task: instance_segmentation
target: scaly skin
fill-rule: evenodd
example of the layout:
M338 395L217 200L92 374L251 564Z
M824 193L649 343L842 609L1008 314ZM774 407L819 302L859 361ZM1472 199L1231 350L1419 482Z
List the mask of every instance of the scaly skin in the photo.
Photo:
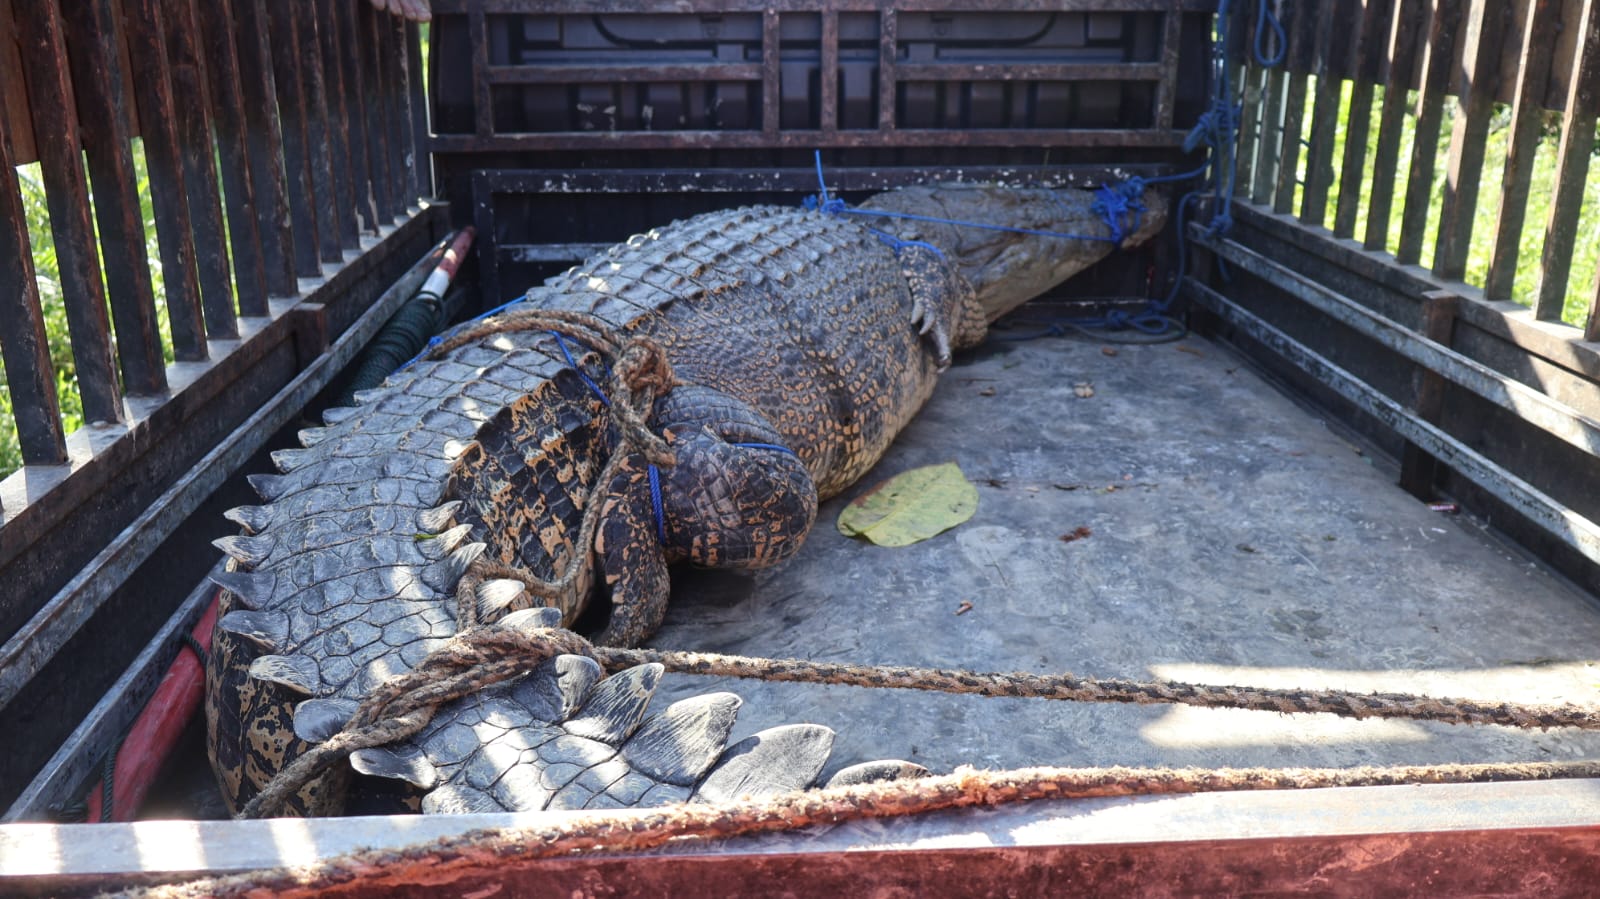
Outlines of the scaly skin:
M549 333L524 331L488 336L407 368L301 437L308 449L274 453L282 475L252 478L266 504L233 510L246 535L218 541L232 561L208 674L207 709L212 765L236 810L304 748L337 732L362 696L383 679L408 670L456 632L455 586L468 565L482 555L550 579L577 563L580 578L558 613L572 627L603 581L612 609L598 641L633 645L655 631L666 609L669 563L749 568L776 563L796 551L814 520L816 505L864 475L929 396L951 350L981 341L986 318L954 253L951 260L921 246L896 249L855 221L797 209L762 207L707 214L637 237L528 293L536 307L591 313L620 333L646 335L660 343L681 383L657 402L649 426L666 438L677 462L660 470L664 520L655 520L645 458L622 445L600 397L584 380L605 384L607 360L568 339L576 370ZM680 770L632 745L649 695L593 728L607 747L544 759L528 744L522 763L492 749L503 736L542 727L548 745L572 748L551 729L574 709L531 698L515 713L505 697L532 694L533 686L517 685L454 704L410 744L352 759L357 769L430 788L434 810L571 804L577 794L601 803L644 803L649 787L605 791L624 768L676 787L651 794L658 799L692 790L719 762L731 713L675 713L639 731L653 740L693 733L701 754ZM341 807L349 769L341 767L302 790L293 811L330 814ZM508 579L480 585L476 601L487 619L539 604ZM563 764L590 771L584 789L560 798L560 790L530 785ZM575 546L582 510L597 501L603 511L594 546ZM534 766L522 791L499 783L521 763ZM494 759L494 777L462 761L462 752ZM609 458L626 453L610 483L597 483Z

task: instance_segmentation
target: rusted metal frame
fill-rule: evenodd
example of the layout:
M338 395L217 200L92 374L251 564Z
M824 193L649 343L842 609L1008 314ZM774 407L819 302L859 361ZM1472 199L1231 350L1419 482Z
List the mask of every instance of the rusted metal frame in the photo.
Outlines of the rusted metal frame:
M31 253L10 136L0 132L0 346L22 458L27 465L57 465L66 461L66 449L54 376Z
M879 24L878 101L878 132L883 135L893 135L896 131L896 111L898 92L897 58L898 46L896 9L885 8L880 11Z
M488 34L486 18L482 0L472 0L467 10L469 40L473 49L471 77L474 91L474 120L475 134L482 139L494 134Z
M409 67L407 59L406 20L398 16L389 16L385 21L387 25L385 47L389 64L388 98L393 143L400 148L397 157L398 166L390 167L395 176L394 189L397 197L401 198L402 211L414 205L417 195L414 188L417 182L415 172L419 148L414 144Z
M362 39L358 30L354 4L362 0L334 0L333 15L337 31L336 46L343 90L343 101L348 118L347 136L354 211L363 222L362 230L373 236L380 234L380 221L372 180L370 138L376 137L367 133L364 108L367 96L359 46Z
M808 194L817 191L816 172L810 167L767 169L654 170L626 169L488 169L474 172L474 186L488 193L510 194L677 193L795 192ZM1050 187L1092 187L1135 176L1147 178L1171 172L1171 167L1152 164L1110 164L1040 167L1036 166L959 166L960 173L975 182ZM829 190L846 191L877 190L936 182L955 173L954 169L891 167L839 167L827 169Z
M1165 63L1119 63L929 63L901 64L896 67L895 77L898 82L924 81L1145 81L1158 82L1166 77L1167 69Z
M1183 15L1176 10L1170 9L1162 13L1163 21L1161 44L1161 56L1156 75L1157 83L1153 121L1155 128L1168 129L1173 128L1174 121L1178 74L1178 66L1180 58Z
M781 70L780 63L780 13L775 9L768 8L763 11L761 76L762 82L762 131L769 139L779 133L780 123Z
M373 101L382 107L383 120L389 157L386 169L389 179L387 187L393 208L393 215L397 217L404 215L408 204L408 188L407 149L410 125L399 102L403 64L398 58L394 29L399 22L391 16L379 14L374 17L376 59L379 73ZM375 86L369 81L369 89Z
M953 11L1078 12L1164 12L1175 9L1187 12L1210 13L1216 10L1216 0L1003 0L919 0L909 3L898 0L830 0L829 6L841 12L879 12L892 7L928 12ZM530 13L559 14L646 13L682 12L684 8L679 0L431 0L433 15L464 14L479 7L490 14L511 14ZM696 0L693 8L696 13L759 13L771 8L780 12L818 12L817 0Z
M1397 261L1407 264L1417 263L1420 259L1432 194L1437 151L1437 142L1446 95L1451 86L1452 62L1461 16L1461 5L1471 0L1438 0L1431 20L1413 131L1413 145L1409 176L1402 214L1401 236L1395 254Z
M1563 313L1573 252L1594 140L1596 120L1596 85L1600 83L1600 0L1583 0L1582 17L1573 70L1575 77L1569 82L1556 165L1556 184L1546 225L1540 276L1534 304L1535 315L1539 320L1560 321Z
M635 81L729 82L762 80L762 66L757 63L711 63L633 64L613 64L574 66L550 65L491 65L487 67L487 77L491 85L519 84L528 85L559 84L605 84Z
M380 223L392 223L400 213L399 201L393 195L389 167L392 162L390 150L391 138L385 123L385 108L378 100L383 76L377 34L377 18L381 15L366 0L350 0L355 6L355 42L359 55L363 92L360 104L365 116L363 133L367 144L369 185Z
M1420 76L1424 56L1423 43L1429 19L1429 0L1397 0L1393 33L1389 43L1387 80L1379 118L1378 138L1373 161L1373 177L1367 192L1368 204L1367 226L1363 244L1366 249L1382 251L1387 248L1401 141L1407 128L1406 113L1409 107L1410 84Z
M1600 872L1600 827L1596 827L1594 781L1574 778L1544 781L1351 787L1041 801L893 819L848 821L826 828L708 841L678 841L652 851L580 853L541 859L490 853L432 853L429 844L473 845L466 835L570 822L577 827L594 824L595 811L198 822L171 821L13 826L0 831L14 869L5 885L23 895L51 895L291 868L307 871L300 893L328 892L336 880L315 875L327 862L348 871L351 855L367 851L388 863L373 876L337 880L339 895L355 898L426 894L448 858L452 890L465 896L518 895L767 895L779 883L787 899L830 899L842 895L917 895L940 899L963 896L1300 895L1309 884L1337 881L1335 895L1500 895L1534 894L1551 897L1587 895Z
M181 158L190 210L204 317L209 338L233 339L239 335L235 309L233 278L226 242L222 213L222 199L216 164L216 150L212 138L208 77L199 49L199 30L190 0L164 0L164 13L169 61Z
M208 578L196 585L152 639L82 721L2 817L0 822L48 820L53 809L82 798L87 785L100 774L100 761L118 745L155 692L179 652L187 651L179 641L181 635L189 633L215 598L219 589ZM212 573L221 573L225 563L219 561Z
M1287 70L1285 108L1282 124L1278 170L1273 202L1274 211L1285 214L1292 212L1297 184L1309 76L1316 36L1316 25L1321 16L1317 4L1296 3L1290 6L1289 42L1285 66Z
M1320 21L1315 63L1316 84L1306 156L1307 171L1299 218L1303 223L1321 227L1326 218L1328 196L1334 176L1334 162L1333 155L1339 111L1342 98L1342 79L1336 75L1337 66L1332 58L1335 28L1341 17L1337 14L1344 0L1325 0Z
M1346 122L1345 150L1340 167L1340 190L1335 212L1333 232L1337 237L1350 237L1354 235L1361 200L1375 82L1379 81L1383 52L1388 46L1389 28L1393 15L1391 0L1368 0L1358 41L1352 53L1352 80L1351 97Z
M167 386L152 282L131 147L132 122L120 54L122 45L111 0L92 0L64 6L65 39L71 49L72 75L78 117L93 190L95 212L124 390L131 395L161 394Z
M411 113L411 139L409 147L414 158L413 171L414 182L411 196L418 198L433 196L432 158L428 151L429 123L428 116L429 104L425 94L423 74L426 62L423 55L420 34L421 26L414 22L404 24L407 59L408 89L406 94Z
M59 11L55 0L36 4L31 12L18 17L17 30L21 59L28 72L28 92L33 110L35 139L45 185L62 291L85 420L91 422L120 422L123 414L101 272L81 151L81 140Z
M278 0L291 9L296 33L297 58L304 98L309 171L318 225L318 245L321 262L328 264L342 264L344 247L352 232L345 228L342 220L350 215L338 202L340 179L329 112L327 83L324 76L319 17L315 0Z
M160 0L123 0L125 34L129 47L129 62L138 110L162 268L165 297L175 359L184 362L206 360L208 355L190 208L177 136L176 115L167 66L167 54Z
M1485 154L1489 123L1499 85L1500 50L1511 10L1507 0L1473 0L1472 19L1467 28L1462 64L1464 76L1462 107L1455 117L1437 240L1432 268L1436 276L1449 280L1461 280L1465 275Z
M1306 305L1508 411L1553 436L1591 454L1600 454L1600 423L1539 391L1526 385L1374 311L1234 241L1209 238L1202 234L1198 239L1227 262L1273 285Z
M347 39L341 41L335 7L345 0L315 0L313 6L321 52L324 98L334 192L331 199L336 210L337 233L341 245L345 250L360 249L360 227L357 216L356 188L353 173L349 117L341 58L349 44Z
M247 146L243 91L235 46L230 0L208 0L196 4L203 32L215 124L216 138L228 218L234 274L240 313L249 316L267 316L267 276L258 223L254 186Z
M1452 291L1429 291L1423 295L1422 309L1423 319L1421 333L1424 338L1445 347L1451 346L1461 298ZM1415 445L1408 442L1403 448L1399 484L1405 490L1425 501L1433 500L1440 471L1438 461ZM1421 420L1434 425L1441 425L1444 402L1445 378L1434 370L1420 365L1414 376L1414 411Z
M311 149L309 144L308 101L302 78L295 5L287 0L263 0L269 13L270 45L283 144L283 154L292 227L295 272L299 277L316 278L322 275L321 247L324 242L319 232L332 228L332 223L320 220L317 206L312 202L313 192Z
M828 135L816 130L785 130L774 136L758 131L581 132L507 133L483 140L472 135L435 135L431 142L435 153L473 153L527 150L531 142L543 149L583 150L592 149L680 149L685 147L752 148L878 147L939 146L1039 146L1159 149L1181 148L1184 132L1144 129L979 129L960 131L930 129L892 129L887 133L881 130L840 130Z
M250 163L262 259L269 296L285 298L299 294L293 250L295 243L283 152L285 141L278 110L278 101L273 72L270 31L262 0L232 0L233 21L236 29L246 153Z
M291 421L357 353L404 302L408 301L432 269L432 250L373 303L329 347L274 396L272 400L232 431L114 538L92 560L72 577L17 633L0 646L0 709L10 702L27 683L96 612L135 567L149 558L186 518L275 433Z
M839 36L838 10L826 6L819 12L820 22L819 71L819 129L825 134L835 133L838 126Z
M1501 192L1490 264L1483 289L1488 300L1508 300L1512 296L1522 234L1544 114L1544 100L1548 88L1553 54L1548 51L1556 41L1562 4L1557 0L1535 0L1529 11L1522 36L1520 57L1512 107L1509 144L1501 181Z
M1600 527L1434 425L1420 420L1402 405L1208 287L1190 278L1185 281L1191 299L1282 357L1408 441L1417 446L1592 561L1600 564Z

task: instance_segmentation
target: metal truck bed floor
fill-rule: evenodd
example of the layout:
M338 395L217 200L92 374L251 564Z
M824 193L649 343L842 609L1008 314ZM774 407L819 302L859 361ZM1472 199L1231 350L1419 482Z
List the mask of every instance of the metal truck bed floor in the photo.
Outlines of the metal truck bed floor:
M825 504L808 543L788 565L752 576L697 572L681 580L656 646L761 656L1278 687L1332 687L1530 702L1593 701L1600 678L1600 605L1501 543L1470 518L1436 512L1395 486L1393 467L1342 438L1219 345L1193 337L1176 344L1116 347L1072 338L996 344L946 373L933 400L872 473L844 496ZM837 729L836 765L883 756L909 758L942 773L964 763L987 768L1050 765L1332 766L1565 759L1600 754L1600 735L1161 706L1090 705L672 676L657 702L723 686L746 697L738 734L788 721L816 721ZM925 543L884 549L841 536L834 525L843 503L902 469L954 459L979 488L980 504L974 519ZM1088 537L1062 539L1082 526Z

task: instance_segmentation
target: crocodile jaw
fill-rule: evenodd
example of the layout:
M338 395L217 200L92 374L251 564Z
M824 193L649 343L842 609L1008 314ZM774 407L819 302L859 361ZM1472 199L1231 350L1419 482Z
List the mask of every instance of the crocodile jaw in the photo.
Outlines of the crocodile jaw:
M1153 190L1146 190L1137 224L1117 246L1106 240L1078 240L891 218L862 218L864 222L906 240L925 240L940 248L972 286L987 322L993 321L1086 268L1117 249L1138 246L1161 230L1167 218L1167 201ZM1110 233L1100 214L1091 209L1096 197L1090 190L1023 188L951 183L899 189L880 194L861 204L861 209L1070 234L1106 237Z

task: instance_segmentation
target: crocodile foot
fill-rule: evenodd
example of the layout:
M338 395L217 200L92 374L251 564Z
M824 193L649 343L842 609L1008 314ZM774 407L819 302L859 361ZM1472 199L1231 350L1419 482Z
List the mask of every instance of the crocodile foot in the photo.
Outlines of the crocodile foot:
M361 774L404 781L423 792L421 807L426 814L641 807L771 796L816 785L831 753L834 731L811 723L767 729L728 746L742 699L731 693L710 693L679 701L652 715L647 710L664 670L659 664L640 665L607 677L592 659L564 654L548 660L522 676L441 708L427 727L407 741L354 752L350 762ZM928 770L907 761L880 761L848 767L831 775L826 786L923 776ZM529 609L506 616L504 626L558 627L561 613L553 609Z

